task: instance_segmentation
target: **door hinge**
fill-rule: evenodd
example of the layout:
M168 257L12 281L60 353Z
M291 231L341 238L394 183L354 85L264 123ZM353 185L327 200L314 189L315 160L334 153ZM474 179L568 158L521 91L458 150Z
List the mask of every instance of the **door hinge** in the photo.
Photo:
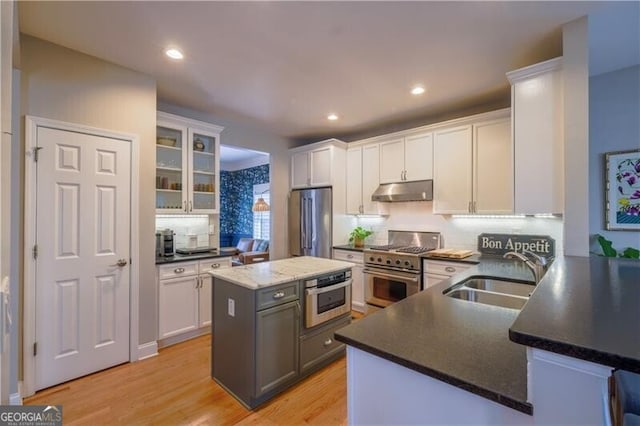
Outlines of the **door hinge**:
M34 260L35 259L39 258L38 257L38 245L36 245L38 244L34 245L32 251Z
M33 356L36 356L37 354L37 342L34 342L33 347Z
M37 162L39 157L39 151L44 148L42 147L34 147L33 150L34 161Z

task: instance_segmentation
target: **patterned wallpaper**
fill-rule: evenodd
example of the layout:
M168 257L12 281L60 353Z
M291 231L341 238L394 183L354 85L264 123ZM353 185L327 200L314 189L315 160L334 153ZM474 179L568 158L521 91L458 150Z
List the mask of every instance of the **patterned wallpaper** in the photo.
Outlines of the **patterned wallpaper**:
M253 184L269 183L269 164L236 171L221 171L220 178L220 246L231 246L236 244L238 239L243 236L252 236L253 230L253 214L251 210L253 203Z

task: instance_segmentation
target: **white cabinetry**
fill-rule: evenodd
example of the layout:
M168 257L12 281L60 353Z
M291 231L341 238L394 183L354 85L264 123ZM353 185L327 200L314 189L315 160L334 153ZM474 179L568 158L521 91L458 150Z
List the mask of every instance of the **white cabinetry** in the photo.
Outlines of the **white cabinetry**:
M424 259L423 262L423 287L426 289L443 281L473 266L472 264L467 263L447 261L431 260Z
M346 202L347 214L387 214L388 210L384 203L376 202L371 200L371 196L379 185L379 165L380 153L378 144L372 144L355 147L347 150L346 159L347 166L346 171Z
M429 179L433 179L433 135L430 133L420 133L392 139L380 142L380 183L389 183L407 181L413 181Z
M507 77L511 83L515 173L515 213L529 214L544 213L562 213L564 209L564 178L563 110L562 57L507 73Z
M298 188L324 186L330 186L333 182L334 175L332 161L335 147L331 146L324 146L312 150L299 152L294 152L291 157L291 188Z
M434 132L434 214L456 214L475 213L490 214L511 213L513 209L513 172L512 149L509 117L503 117L492 120L483 121L461 126L439 129Z
M231 258L225 257L197 261L179 262L158 266L159 306L159 330L158 335L160 340L164 339L173 338L160 345L164 346L211 331L203 328L211 325L212 279L208 272L217 268L231 267Z
M352 269L352 287L351 291L352 297L352 309L356 311L364 313L365 311L364 288L364 277L363 268L364 264L363 257L363 253L361 252L347 250L333 249L333 258L337 260L341 260L354 263L355 265Z
M221 127L161 112L157 113L156 171L156 213L193 213L204 214L217 213L219 209L219 151Z

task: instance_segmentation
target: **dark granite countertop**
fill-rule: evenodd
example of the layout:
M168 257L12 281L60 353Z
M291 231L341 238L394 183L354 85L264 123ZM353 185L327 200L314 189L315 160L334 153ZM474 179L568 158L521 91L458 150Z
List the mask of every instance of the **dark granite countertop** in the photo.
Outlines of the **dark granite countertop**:
M626 370L640 373L640 261L593 256L589 257L566 257L557 259L551 267L510 329L510 337L515 342L553 352Z
M527 414L532 414L532 407L527 401L527 371L526 348L509 340L508 330L518 315L519 311L455 299L442 295L444 289L471 276L492 276L531 281L531 272L521 263L503 259L487 258L477 265L424 291L367 316L335 333L337 339L350 345L466 390Z
M445 261L450 262L465 263L476 264L480 263L483 259L486 260L491 260L496 259L496 257L490 256L483 256L477 253L465 258L460 259L430 256L427 252L420 255L424 260Z
M156 265L164 264L197 260L207 259L211 258L228 257L232 256L235 252L215 252L201 253L188 255L176 254L170 257L156 257Z
M363 252L365 248L369 248L370 247L369 245L365 245L365 247L356 247L352 245L335 245L337 246L333 246L333 249L347 250L352 251Z

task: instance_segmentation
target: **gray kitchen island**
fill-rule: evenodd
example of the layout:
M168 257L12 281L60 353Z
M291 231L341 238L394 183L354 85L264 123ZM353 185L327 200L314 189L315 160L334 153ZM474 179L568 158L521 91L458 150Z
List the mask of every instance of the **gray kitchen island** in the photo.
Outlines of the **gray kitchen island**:
M213 311L211 372L213 379L245 406L252 409L336 359L344 355L345 345L333 339L334 332L350 323L351 297L351 263L315 257L296 257L287 259L213 271L212 307Z

